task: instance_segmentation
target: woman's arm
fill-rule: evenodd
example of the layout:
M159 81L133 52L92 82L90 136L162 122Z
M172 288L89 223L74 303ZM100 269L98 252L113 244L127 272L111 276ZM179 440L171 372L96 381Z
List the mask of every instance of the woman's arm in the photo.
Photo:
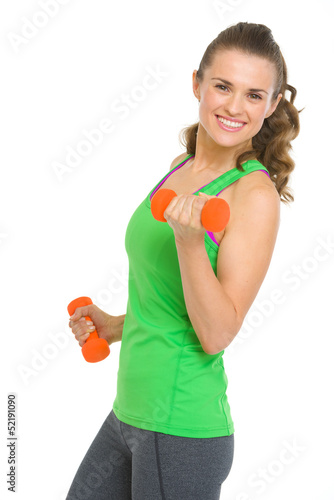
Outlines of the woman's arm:
M112 343L122 340L122 336L123 332L124 322L126 314L122 314L124 315L115 316L111 316L110 314L110 323L112 334Z
M216 354L227 347L241 328L244 319L258 292L269 267L279 227L280 205L280 198L274 186L255 186L242 193L242 202L231 206L231 217L218 251L217 270L217 278L213 270L204 245L204 241L195 245L176 243L186 306L190 320L205 352L209 354Z

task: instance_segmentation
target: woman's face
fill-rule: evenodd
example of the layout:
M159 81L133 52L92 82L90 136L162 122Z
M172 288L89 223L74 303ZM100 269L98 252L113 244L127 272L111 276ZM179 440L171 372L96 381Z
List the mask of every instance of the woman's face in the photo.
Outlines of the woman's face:
M199 110L200 123L215 142L223 146L251 145L251 138L257 134L263 125L264 119L270 116L275 110L282 96L280 93L273 104L271 100L274 89L275 69L273 64L265 59L252 55L247 55L235 50L226 50L217 52L211 66L205 69L203 81L199 85L195 78L197 71L193 71L193 90L196 97L200 99ZM242 124L241 128L233 128L218 121L217 115L227 119L231 118L237 121L236 125Z

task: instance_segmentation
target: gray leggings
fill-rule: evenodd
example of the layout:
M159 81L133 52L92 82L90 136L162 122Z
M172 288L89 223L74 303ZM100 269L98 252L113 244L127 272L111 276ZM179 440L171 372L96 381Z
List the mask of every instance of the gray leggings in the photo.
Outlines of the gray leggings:
M210 438L188 438L140 429L120 421L112 410L102 425L82 461L70 487L66 500L219 500L222 484L229 474L232 466L234 450L234 435Z

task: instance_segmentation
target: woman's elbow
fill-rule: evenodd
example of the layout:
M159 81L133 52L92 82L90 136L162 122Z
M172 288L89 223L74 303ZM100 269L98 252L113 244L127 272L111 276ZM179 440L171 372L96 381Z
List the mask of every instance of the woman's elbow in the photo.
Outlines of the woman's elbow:
M210 344L206 345L205 348L203 346L204 351L208 354L211 355L215 355L223 351L228 347L235 337L240 330L241 326L238 325L233 331L225 332L224 334L220 332L216 337L215 341Z

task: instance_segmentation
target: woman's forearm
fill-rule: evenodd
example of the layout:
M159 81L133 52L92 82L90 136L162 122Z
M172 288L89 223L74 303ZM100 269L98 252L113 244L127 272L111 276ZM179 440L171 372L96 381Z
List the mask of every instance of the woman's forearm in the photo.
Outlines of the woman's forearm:
M110 322L112 334L112 339L113 337L112 343L117 342L122 340L122 338L124 322L126 314L122 314L124 315L114 316L110 316Z
M185 301L189 318L205 352L209 354L215 354L226 348L233 339L238 330L238 319L236 311L232 302L224 291L220 283L213 270L203 242L203 244L189 247L176 244L177 248L180 270Z

